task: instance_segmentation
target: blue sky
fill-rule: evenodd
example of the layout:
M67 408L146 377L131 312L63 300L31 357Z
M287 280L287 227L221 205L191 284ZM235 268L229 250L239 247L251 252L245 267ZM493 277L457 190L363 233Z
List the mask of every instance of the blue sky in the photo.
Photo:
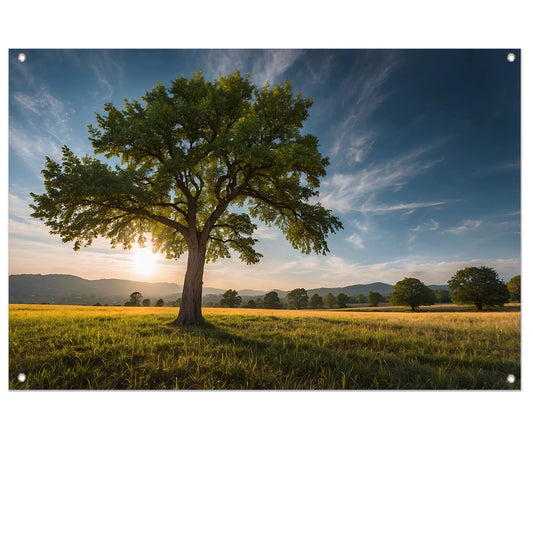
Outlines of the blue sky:
M277 228L258 226L259 250L264 256L260 264L248 267L235 258L207 265L203 285L223 288L254 289L337 286L378 281L393 283L410 275L428 283L445 283L460 267L482 265L492 266L507 280L520 272L520 53L515 49L516 61L507 61L508 50L260 50L11 50L9 54L9 273L69 273L92 279L112 277L182 283L186 258L175 261L158 258L153 274L137 271L134 251L113 250L103 238L79 252L49 233L42 222L29 217L30 192L43 192L42 170L46 155L59 160L61 146L66 143L77 155L92 154L86 127L107 101L121 107L124 98L138 99L158 82L167 84L175 77L202 69L205 77L211 79L235 69L251 74L255 85L292 80L295 90L313 98L313 106L304 130L319 137L321 152L331 160L321 187L320 201L342 219L344 229L331 237L329 256L306 256L291 248ZM17 61L19 51L27 53L25 62Z

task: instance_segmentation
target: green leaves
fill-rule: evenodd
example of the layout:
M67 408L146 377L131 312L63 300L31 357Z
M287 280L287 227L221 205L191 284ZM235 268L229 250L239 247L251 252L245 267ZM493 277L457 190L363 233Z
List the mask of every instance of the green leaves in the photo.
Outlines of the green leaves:
M414 310L423 305L432 305L435 301L435 296L432 290L419 280L415 278L406 278L401 281L397 282L390 297L390 302L392 305L407 306Z
M293 93L290 83L256 88L251 83L249 74L245 79L236 71L213 81L206 81L200 71L187 78L180 76L167 88L159 83L140 100L126 101L122 110L109 103L105 105L103 113L96 115L97 126L89 125L90 138L96 154L120 158L121 166L112 168L98 159L89 157L78 158L65 146L61 164L48 159L44 171L46 193L34 195L33 216L41 219L65 241L73 241L75 249L89 245L98 235L109 238L113 246L120 244L127 248L146 233L151 233L155 248L166 253L167 257L179 257L190 245L206 247L208 261L230 256L231 251L237 252L241 260L252 264L260 261L261 255L254 250L255 240L252 236L256 227L250 216L266 224L279 226L293 247L305 253L327 253L327 235L343 227L340 221L313 199L318 193L320 178L325 175L328 160L320 155L316 136L299 134L308 115L312 100ZM249 208L249 214L229 210L232 205Z
M509 301L509 293L506 285L499 277L496 271L488 267L482 266L480 267L470 267L457 271L455 275L448 281L452 302L462 305L475 305L478 310L482 310L484 305L493 306L500 306Z

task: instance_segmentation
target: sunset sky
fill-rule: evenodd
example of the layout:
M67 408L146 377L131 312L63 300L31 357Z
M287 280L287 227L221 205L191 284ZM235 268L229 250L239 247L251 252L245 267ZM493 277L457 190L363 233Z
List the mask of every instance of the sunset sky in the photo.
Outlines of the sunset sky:
M182 283L186 257L174 262L157 256L154 263L132 251L113 249L102 239L76 253L70 244L50 235L43 222L30 218L30 192L42 193L45 155L59 161L61 145L67 144L77 155L93 154L86 127L109 101L122 108L124 98L139 99L158 82L168 85L172 79L201 69L209 80L237 69L250 74L255 85L292 80L295 91L314 98L305 131L318 136L321 152L331 160L321 187L320 201L342 219L345 229L330 237L329 256L304 255L292 249L278 229L259 225L257 235L263 259L257 266L242 265L237 257L207 265L203 286L260 290L343 286L380 281L393 284L409 275L429 284L444 284L460 267L485 265L493 267L507 280L520 273L520 54L518 50L26 50L11 49L9 57L9 273L74 274L88 279L115 278ZM507 61L508 52L515 52L515 62ZM17 60L20 52L27 54L24 63Z

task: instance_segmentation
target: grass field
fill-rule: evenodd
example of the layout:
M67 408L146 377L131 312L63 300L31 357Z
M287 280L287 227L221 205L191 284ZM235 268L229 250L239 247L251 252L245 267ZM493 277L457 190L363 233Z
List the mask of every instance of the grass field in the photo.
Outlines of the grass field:
M503 312L469 312L453 306L416 313L380 308L378 312L366 310L312 311L225 309L204 309L205 326L176 329L169 325L178 311L170 308L141 308L10 305L9 324L9 389L520 389L520 311L517 305ZM506 379L512 374L516 378L513 384ZM23 382L18 379L20 373L27 377Z

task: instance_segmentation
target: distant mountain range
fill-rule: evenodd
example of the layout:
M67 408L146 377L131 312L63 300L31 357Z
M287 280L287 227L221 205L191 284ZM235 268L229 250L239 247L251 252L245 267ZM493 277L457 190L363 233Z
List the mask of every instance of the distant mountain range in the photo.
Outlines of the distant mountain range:
M169 283L154 283L115 279L88 280L77 276L60 274L41 275L37 274L9 275L9 303L40 303L78 305L93 305L98 302L103 305L122 305L128 300L131 293L138 291L145 297L151 300L152 306L160 297L167 304L174 301L181 296L182 286L177 284ZM378 282L369 284L359 284L342 287L307 289L308 295L318 294L324 298L330 292L335 295L342 293L352 296L360 294L368 295L371 290L384 295L391 294L394 285ZM205 287L203 291L204 297L204 303L215 303L227 289ZM248 289L236 289L243 299L262 296L271 290L264 291ZM278 293L281 300L285 299L289 291L271 289ZM447 285L429 285L433 289L447 289Z

